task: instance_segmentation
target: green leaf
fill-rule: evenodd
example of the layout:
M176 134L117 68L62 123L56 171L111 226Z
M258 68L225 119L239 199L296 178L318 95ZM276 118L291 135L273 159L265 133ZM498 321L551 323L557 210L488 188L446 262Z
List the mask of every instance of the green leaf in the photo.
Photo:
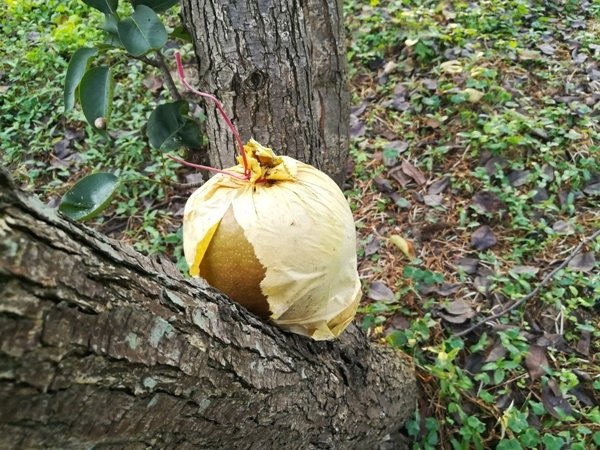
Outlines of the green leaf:
M118 21L118 17L113 14L105 14L105 18L104 23L101 28L106 32L110 34L118 35L118 31L117 27Z
M164 11L177 4L180 0L131 0L131 4L132 4L134 8L140 5L144 5L149 7L156 12L160 12Z
M519 442L515 439L503 439L496 445L496 450L523 450L523 448Z
M109 204L118 184L118 179L114 174L101 172L86 176L74 185L63 197L59 206L59 210L65 215L73 220L82 221L90 219L101 213Z
M118 22L118 16L111 14L105 14L105 19L104 23L101 28L106 32L105 42L103 44L104 46L120 48L123 48L123 45L119 38L117 26Z
M542 442L544 445L546 450L561 450L565 443L564 439L560 436L556 436L546 433L542 438Z
M513 431L518 434L522 433L523 431L528 429L529 425L527 421L527 416L523 413L517 410L512 410L508 418L508 427Z
M154 11L145 5L139 5L131 16L118 22L117 26L119 37L128 52L134 56L140 56L152 49L159 49L163 47L167 41L167 33L165 28L160 19Z
M64 90L64 102L65 112L66 112L72 109L74 105L78 88L82 78L88 66L89 60L98 53L97 49L84 47L77 50L73 55L69 63L65 79Z
M98 130L102 130L106 127L99 128L95 122L98 118L103 118L107 124L111 113L113 89L113 80L110 68L103 66L89 69L84 75L80 84L80 91L79 95L84 115L89 124Z
M150 116L147 127L147 135L152 146L155 148L165 151L175 150L184 146L195 148L202 146L202 137L199 124L186 115L190 106L186 101L182 100L176 102L160 105L154 110Z
M84 3L106 14L116 14L117 9L118 5L118 0L83 0Z
M535 428L527 428L524 433L519 433L519 439L522 444L527 448L537 448L540 442L540 438L539 433Z

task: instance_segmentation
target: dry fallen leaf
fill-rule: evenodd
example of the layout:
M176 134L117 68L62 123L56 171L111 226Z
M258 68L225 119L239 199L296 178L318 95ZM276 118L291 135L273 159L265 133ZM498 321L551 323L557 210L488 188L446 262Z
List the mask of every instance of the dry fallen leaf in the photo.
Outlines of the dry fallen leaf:
M542 44L538 46L538 47L542 53L543 53L550 56L554 55L555 51L555 49L552 45L548 44Z
M589 356L590 352L591 340L591 332L589 331L583 330L585 331L582 331L579 339L576 345L576 350L580 353L586 356Z
M598 182L593 182L589 183L583 188L583 192L588 195L591 196L600 194L600 181L596 181Z
M370 239L367 243L364 248L365 252L365 256L370 256L374 254L379 250L380 242L378 238L371 234Z
M391 323L391 327L396 330L405 330L410 328L411 323L406 317L397 314L392 318Z
M358 117L362 115L370 104L370 102L366 100L363 100L360 104L352 106L350 110L352 116Z
M499 212L504 212L508 209L506 204L494 193L487 191L480 191L474 195L472 199L473 205L478 212L486 212L490 213Z
M458 269L468 274L472 274L476 273L479 264L479 260L474 258L463 257L458 259L454 262L454 266Z
M457 299L457 300L450 302L443 306L443 309L448 313L454 315L461 315L469 313L476 314L470 304L465 301L461 299Z
M429 90L436 90L438 86L438 84L437 80L429 79L430 78L426 78L422 80L422 83L425 88Z
M504 158L498 156L494 156L486 160L483 165L487 173L491 176L495 175L496 173L501 172L509 165L508 161Z
M367 292L367 296L374 301L391 302L395 300L395 296L393 292L384 282L380 281L375 281L370 284Z
M584 272L589 272L594 268L596 263L595 258L594 252L587 252L581 253L577 255L568 263L568 267L574 270Z
M555 380L549 380L548 385L543 387L541 398L543 404L546 410L550 415L559 420L563 419L564 415L571 415L573 411L569 403L561 393L558 384Z
M540 203L545 201L549 199L549 195L547 190L545 188L541 187L537 187L537 188L533 190L533 196L531 197L533 202L536 203Z
M469 303L461 299L459 299L448 303L441 308L446 312L439 312L440 317L442 317L446 321L455 324L461 324L474 317L476 313Z
M366 131L366 127L365 123L356 116L352 115L350 117L350 136L354 138L356 138L360 137L364 135Z
M425 205L433 207L435 206L439 206L442 204L443 198L440 194L435 194L431 195L424 195L423 198Z
M557 220L552 226L552 228L556 233L564 235L570 235L575 233L575 229L573 225L573 224L563 220Z
M390 242L400 249L405 256L410 259L414 259L416 256L416 252L414 246L412 242L407 240L399 235L391 235L389 238Z
M513 266L509 271L509 273L517 278L519 275L523 275L534 276L538 273L540 269L536 267L532 266L524 265Z
M472 317L472 315L456 315L446 314L442 312L438 313L441 318L450 323L455 324L462 324L464 323Z
M401 167L402 171L407 175L413 179L417 184L422 185L426 183L426 179L422 172L409 162L407 160L403 160Z
M411 184L412 179L403 172L401 167L400 166L393 169L389 172L389 175L403 187L406 187L410 182Z
M484 93L478 90L471 88L465 88L463 92L466 96L468 101L471 103L477 103L483 98L484 94Z
M450 177L446 176L441 179L434 182L429 186L428 190L428 194L431 195L435 195L440 194L446 190L446 189L450 184Z
M519 187L524 185L528 183L530 175L530 170L514 170L507 175L508 180L511 186L515 187Z
M586 389L580 384L574 388L569 390L569 394L575 396L579 402L583 405L590 407L598 406L599 402L596 399L595 392L591 389Z
M499 342L497 342L489 351L484 361L485 363L498 361L506 356L507 352L506 348Z
M373 180L373 182L378 191L384 193L388 194L395 191L395 189L392 184L389 180L381 176L376 176Z
M471 243L474 248L480 251L488 249L492 247L497 243L497 239L493 232L489 226L482 226L475 231L471 237Z
M462 285L458 284L442 283L435 291L438 295L442 296L446 296L446 297L454 294L460 290L461 286Z
M462 66L461 62L456 60L451 60L443 63L439 66L442 72L448 74L457 74L461 73L463 69Z
M548 360L546 355L546 351L543 347L536 345L531 345L525 360L525 365L529 373L531 380L534 381L539 378L546 373L549 369L549 365Z

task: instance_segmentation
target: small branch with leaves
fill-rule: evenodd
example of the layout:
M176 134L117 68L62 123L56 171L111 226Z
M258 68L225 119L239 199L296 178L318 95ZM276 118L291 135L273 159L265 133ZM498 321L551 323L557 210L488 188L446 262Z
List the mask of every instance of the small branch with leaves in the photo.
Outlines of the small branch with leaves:
M105 55L107 50L122 50L125 56L145 63L160 70L173 102L160 104L150 114L146 131L151 147L165 152L185 148L201 148L203 140L200 122L189 116L189 106L178 90L162 51L169 39L190 40L181 30L175 30L169 35L159 15L177 4L179 0L151 0L140 2L131 0L130 14L124 14L118 0L102 1L82 1L105 15L102 28L106 34L104 42L96 46L80 48L73 55L68 66L64 87L65 112L71 111L78 102L86 120L95 131L103 135L110 141L110 131L114 84L112 58L105 58L102 64L96 62ZM106 208L120 183L117 177L109 173L96 173L83 178L66 193L59 207L64 214L75 220L87 220L96 216Z

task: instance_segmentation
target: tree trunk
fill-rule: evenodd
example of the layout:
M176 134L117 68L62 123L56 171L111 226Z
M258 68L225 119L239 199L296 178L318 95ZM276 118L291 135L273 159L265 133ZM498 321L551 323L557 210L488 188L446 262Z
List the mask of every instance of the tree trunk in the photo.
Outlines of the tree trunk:
M376 448L387 439L387 447L395 445L390 439L415 408L416 388L411 362L391 349L369 344L359 329L352 325L336 342L319 342L287 333L262 322L199 281L183 279L170 262L142 255L83 226L62 219L44 205L11 189L7 176L0 173L0 449L160 448L195 449L247 449Z
M346 69L341 0L254 0L248 1L182 0L183 13L188 28L192 34L199 65L200 88L215 95L223 101L244 139L253 138L281 154L285 154L313 165L329 175L339 184L344 180L348 146L349 97L346 84ZM236 147L230 132L213 108L206 108L210 159L212 164L222 167L233 165Z

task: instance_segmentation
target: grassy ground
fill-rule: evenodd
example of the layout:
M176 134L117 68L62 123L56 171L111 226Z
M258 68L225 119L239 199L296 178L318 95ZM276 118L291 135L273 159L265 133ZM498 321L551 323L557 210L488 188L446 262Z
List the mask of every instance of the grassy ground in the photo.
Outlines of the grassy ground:
M401 0L360 2L345 0L351 82L353 95L352 134L353 172L347 186L359 233L360 272L365 294L360 320L370 335L415 357L421 393L417 412L404 429L405 440L398 448L433 449L499 448L588 449L600 445L600 273L597 260L600 238L586 243L566 267L549 275L574 253L576 246L600 228L600 175L598 121L600 90L600 1L544 1L506 0L467 2ZM146 253L165 252L181 263L179 226L182 208L189 191L173 165L148 146L141 130L154 104L169 96L155 72L137 62L123 61L119 67L113 128L122 130L110 148L89 129L78 111L63 115L61 90L68 60L75 49L98 38L88 23L100 20L80 1L9 0L0 4L2 18L0 57L0 158L20 184L54 205L71 183L90 171L113 170L126 179L112 208L93 224L104 232L127 241ZM527 297L511 311L471 331L467 328Z
M600 249L600 238L588 243L570 263L547 280L539 293L486 325L467 333L467 327L516 303L529 294L587 238L600 228L600 161L598 120L600 91L599 53L600 2L502 0L474 2L402 1L346 2L354 107L352 121L354 168L353 189L349 192L359 228L362 277L367 298L363 307L363 324L373 336L414 355L422 393L417 414L405 430L413 448L585 449L600 445L600 367L597 354L600 349L600 275L595 257Z

